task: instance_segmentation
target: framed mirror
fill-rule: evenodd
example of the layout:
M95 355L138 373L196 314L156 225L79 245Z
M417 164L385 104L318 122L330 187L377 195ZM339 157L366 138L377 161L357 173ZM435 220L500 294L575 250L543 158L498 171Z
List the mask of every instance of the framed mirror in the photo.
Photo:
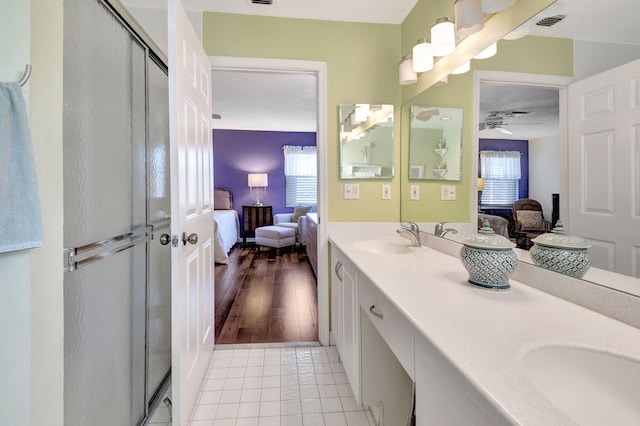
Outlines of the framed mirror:
M430 180L461 181L462 137L463 109L461 108L411 106L409 153L409 180Z
M393 141L394 111L393 105L377 104L344 104L339 106L340 152L340 179L391 179L394 175Z

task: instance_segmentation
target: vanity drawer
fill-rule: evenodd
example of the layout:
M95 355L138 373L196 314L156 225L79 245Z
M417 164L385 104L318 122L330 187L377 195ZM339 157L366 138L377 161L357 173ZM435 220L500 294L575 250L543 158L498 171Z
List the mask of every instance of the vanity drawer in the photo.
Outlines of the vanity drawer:
M361 280L359 275L358 288L358 298L361 309L367 315L411 379L414 380L414 373L415 369L414 360L414 328L410 323L394 305L365 277Z

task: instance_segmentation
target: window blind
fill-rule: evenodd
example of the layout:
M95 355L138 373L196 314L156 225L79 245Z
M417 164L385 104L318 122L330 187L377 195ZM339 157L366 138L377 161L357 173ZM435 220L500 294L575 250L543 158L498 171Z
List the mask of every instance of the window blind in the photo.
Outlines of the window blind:
M286 207L293 207L303 204L317 204L317 148L314 146L284 146L283 148L285 163L284 167L286 184Z

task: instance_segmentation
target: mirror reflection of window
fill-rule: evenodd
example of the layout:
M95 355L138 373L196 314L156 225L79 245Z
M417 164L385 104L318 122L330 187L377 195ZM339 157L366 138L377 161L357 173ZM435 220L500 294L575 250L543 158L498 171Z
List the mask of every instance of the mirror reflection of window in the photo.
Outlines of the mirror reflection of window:
M393 164L393 128L394 124L393 111L393 105L357 104L347 104L339 106L340 148L340 177L344 179L367 179L392 178L394 173Z

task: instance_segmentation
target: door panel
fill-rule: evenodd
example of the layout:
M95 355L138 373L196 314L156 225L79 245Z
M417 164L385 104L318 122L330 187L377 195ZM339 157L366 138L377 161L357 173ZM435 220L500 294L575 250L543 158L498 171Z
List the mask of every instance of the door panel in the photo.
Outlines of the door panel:
M573 234L583 236L593 246L590 250L594 266L624 274L640 277L640 266L638 262L640 247L640 156L639 152L640 104L640 61L635 61L575 83L569 86L569 141L568 154L569 176L569 215L568 230Z
M213 350L213 317L214 283L212 245L213 235L212 184L211 101L209 93L211 69L209 62L179 0L168 0L170 121L171 149L172 233L181 240L172 251L172 388L174 424L186 425L195 402Z

